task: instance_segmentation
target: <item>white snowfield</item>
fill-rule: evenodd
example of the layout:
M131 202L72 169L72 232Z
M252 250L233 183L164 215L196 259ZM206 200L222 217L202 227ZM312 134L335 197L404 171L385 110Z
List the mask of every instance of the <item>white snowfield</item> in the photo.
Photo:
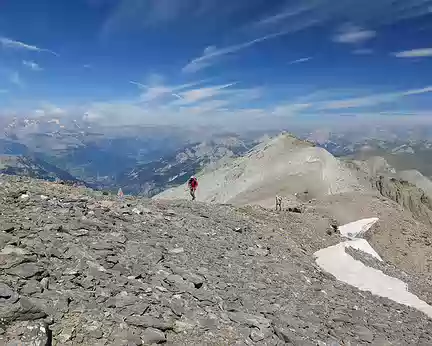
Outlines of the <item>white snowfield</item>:
M370 228L379 219L375 218L358 220L340 227L341 235L350 237L354 239L320 250L315 253L316 259L316 263L324 270L332 274L339 280L355 287L363 291L368 291L376 295L389 298L394 301L417 309L432 317L432 306L421 300L415 295L409 292L406 283L396 278L385 275L382 271L369 267L358 261L344 251L346 247L351 247L362 251L371 255L381 261L380 257L365 239L359 238L355 239L356 236L360 236Z
M340 233L343 237L352 238L358 238L361 236L375 224L379 219L377 218L371 218L367 219L364 219L353 222L350 223L339 227L339 231Z
M289 135L281 135L256 147L248 154L243 157L235 159L228 164L213 171L198 175L199 184L197 194L197 200L214 203L229 203L238 205L255 204L265 207L274 207L275 195L288 196L307 191L310 198L314 198L326 195L363 190L355 174L327 151L321 148L314 147ZM188 192L183 185L163 192L153 198L169 199L189 198Z

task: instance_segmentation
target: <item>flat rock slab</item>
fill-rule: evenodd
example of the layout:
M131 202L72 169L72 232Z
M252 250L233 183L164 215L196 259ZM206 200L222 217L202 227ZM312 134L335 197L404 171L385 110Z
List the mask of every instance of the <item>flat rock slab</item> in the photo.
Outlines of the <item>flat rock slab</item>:
M165 335L161 330L153 328L146 328L142 335L142 341L144 345L158 344L163 343L167 340L166 339Z
M42 266L35 263L23 263L16 266L6 270L8 274L12 275L17 276L24 279L28 279L35 276L42 274L44 272L44 268Z

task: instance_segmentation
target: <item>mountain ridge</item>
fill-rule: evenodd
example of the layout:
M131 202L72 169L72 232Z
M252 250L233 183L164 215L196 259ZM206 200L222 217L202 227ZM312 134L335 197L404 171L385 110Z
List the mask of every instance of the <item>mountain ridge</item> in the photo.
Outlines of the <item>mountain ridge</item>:
M282 134L256 146L244 156L237 159L215 170L198 175L200 184L197 198L203 201L224 203L228 202L240 205L251 203L269 207L274 205L274 195L292 195L307 192L311 198L330 193L338 193L351 191L362 190L363 186L359 184L354 174L324 149L314 146L311 142L303 141L289 134ZM159 194L154 198L184 198L186 195L183 187L178 187ZM311 181L321 181L321 184L311 184Z
M4 174L21 176L25 176L53 181L54 180L61 180L84 183L67 172L39 158L32 155L0 155L0 173Z

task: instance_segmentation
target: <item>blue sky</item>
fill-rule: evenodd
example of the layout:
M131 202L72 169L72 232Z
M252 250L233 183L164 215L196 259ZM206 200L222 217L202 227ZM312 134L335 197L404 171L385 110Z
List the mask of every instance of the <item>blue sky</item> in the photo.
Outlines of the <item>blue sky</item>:
M166 123L197 121L205 123L235 121L243 125L256 120L322 118L335 115L379 116L383 114L429 114L432 104L432 0L377 0L373 1L347 0L226 0L79 0L69 1L47 0L0 0L0 114L84 117L107 124Z

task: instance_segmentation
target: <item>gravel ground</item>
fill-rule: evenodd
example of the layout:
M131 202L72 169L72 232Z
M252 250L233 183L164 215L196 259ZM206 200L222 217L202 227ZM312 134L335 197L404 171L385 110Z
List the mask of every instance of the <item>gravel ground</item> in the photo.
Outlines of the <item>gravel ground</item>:
M373 295L337 281L334 277L320 270L314 262L313 252L341 241L332 226L335 220L311 208L303 213L275 212L258 207L239 208L228 205L212 205L182 201L170 201L127 198L123 201L86 189L68 187L35 180L5 176L0 178L0 278L0 344L11 345L106 345L149 345L161 343L174 345L432 345L432 321L419 311Z

